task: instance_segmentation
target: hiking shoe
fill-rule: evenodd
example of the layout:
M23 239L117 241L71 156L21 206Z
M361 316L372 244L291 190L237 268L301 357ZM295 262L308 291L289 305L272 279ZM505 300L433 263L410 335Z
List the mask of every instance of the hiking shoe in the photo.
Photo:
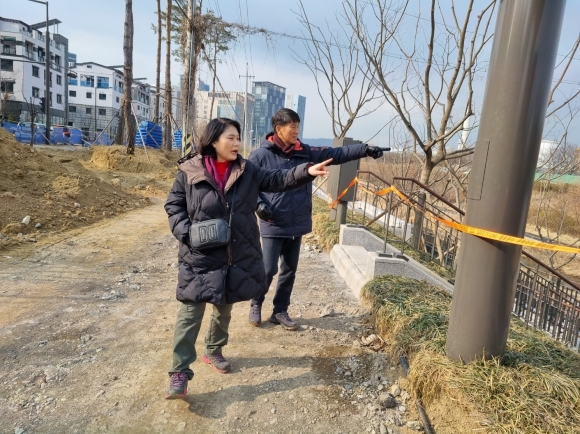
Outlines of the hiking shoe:
M250 309L249 316L249 320L250 324L256 327L259 327L261 323L261 306L259 305L252 305Z
M204 353L202 356L202 361L207 364L209 364L217 371L221 373L225 373L230 371L231 367L230 363L220 354L208 354Z
M188 383L188 375L182 372L179 372L170 374L170 385L168 390L165 394L165 399L178 399L185 398L188 391L187 387Z
M300 326L291 319L286 311L284 311L272 315L268 320L272 323L281 325L287 330L295 330Z

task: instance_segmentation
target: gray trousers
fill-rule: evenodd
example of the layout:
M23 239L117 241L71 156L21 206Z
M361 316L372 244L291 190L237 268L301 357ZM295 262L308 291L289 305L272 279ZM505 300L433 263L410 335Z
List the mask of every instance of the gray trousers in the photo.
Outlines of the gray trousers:
M190 367L197 357L195 345L200 329L206 306L206 303L191 303L187 302L181 304L177 317L174 334L173 349L173 365L169 372L170 375L176 372L186 372L190 380L192 379L194 374ZM209 328L205 340L207 354L221 354L222 347L226 345L228 341L228 331L233 304L224 304L219 306L212 305L213 309Z

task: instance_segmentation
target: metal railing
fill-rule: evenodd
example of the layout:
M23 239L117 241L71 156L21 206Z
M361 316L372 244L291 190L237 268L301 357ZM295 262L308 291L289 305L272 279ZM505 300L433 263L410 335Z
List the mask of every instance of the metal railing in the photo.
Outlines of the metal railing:
M359 183L355 184L354 203L350 204L351 213L347 220L351 223L362 225L384 239L383 252L387 252L387 244L418 260L453 283L457 262L457 256L461 243L461 232L424 215L429 213L449 221L461 223L465 214L461 209L427 186L412 178L393 177L393 185L370 171L358 171L357 176ZM512 312L529 325L548 334L553 338L577 349L580 344L580 286L559 272L523 250ZM393 192L380 196L368 192L378 191L392 185L405 195L405 201Z

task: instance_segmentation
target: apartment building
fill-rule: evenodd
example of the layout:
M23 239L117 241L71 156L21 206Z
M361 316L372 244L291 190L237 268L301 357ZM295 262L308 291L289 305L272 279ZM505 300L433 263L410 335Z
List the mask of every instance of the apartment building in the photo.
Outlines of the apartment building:
M71 69L77 76L68 78L68 116L67 125L82 129L86 137L93 138L104 130L111 138L116 134L119 123L119 110L123 92L123 73L118 69L93 62L76 63L76 55L75 62L71 61L72 57L68 58Z
M40 98L45 96L45 73L46 47L45 32L40 30L46 27L46 22L31 25L19 20L0 17L0 111L3 115L4 119L16 122L31 120L31 111L37 111L36 122L45 122L45 115L39 111L40 107ZM68 39L61 35L51 32L49 44L50 48L50 85L51 125L66 123L67 111L67 70L65 61L68 57ZM54 27L61 23L58 19L49 20L49 25Z
M87 62L77 63L74 54L68 58L71 69L77 76L68 80L69 91L68 120L67 126L81 128L87 137L93 138L103 131L111 137L116 135L120 120L120 108L124 90L123 73L120 66L107 66L94 62ZM154 120L154 105L156 92L153 86L135 80L132 86L132 92L133 110L138 122Z

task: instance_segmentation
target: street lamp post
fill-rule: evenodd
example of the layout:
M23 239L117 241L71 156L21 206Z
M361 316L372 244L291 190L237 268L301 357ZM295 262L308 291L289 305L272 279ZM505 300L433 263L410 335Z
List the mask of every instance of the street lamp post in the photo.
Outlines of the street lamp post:
M47 139L50 144L50 122L51 124L50 111L51 104L50 95L50 43L49 22L48 1L36 0L28 0L30 1L46 5L46 16L45 49L45 70L46 68L45 77L45 84L46 88L45 92L46 104L45 112L46 118L45 122Z

